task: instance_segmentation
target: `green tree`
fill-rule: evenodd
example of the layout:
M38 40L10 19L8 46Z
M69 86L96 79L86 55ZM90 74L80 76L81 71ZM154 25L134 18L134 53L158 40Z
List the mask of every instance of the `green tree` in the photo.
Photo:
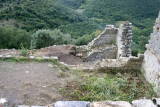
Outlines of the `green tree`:
M25 30L18 29L14 27L0 27L0 33L1 31L0 36L0 48L14 48L19 49L20 47L20 45L22 45L26 48L29 48L30 46L30 33L25 31Z
M30 36L32 37L31 43L31 47L32 49L35 48L41 48L53 45L68 44L72 42L71 36L69 34L65 34L60 31L59 29L52 30L48 30L42 29L44 30L39 30L32 34L34 35Z

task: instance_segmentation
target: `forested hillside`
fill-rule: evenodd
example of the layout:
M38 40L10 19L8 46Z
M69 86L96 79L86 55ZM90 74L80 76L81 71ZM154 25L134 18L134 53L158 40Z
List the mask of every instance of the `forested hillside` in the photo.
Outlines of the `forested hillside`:
M30 43L28 40L32 38L32 34L36 32L37 30L42 29L49 29L51 30L60 29L60 34L69 35L72 37L71 43L81 45L85 44L90 41L104 28L106 24L115 24L121 21L127 21L127 20L132 22L134 26L134 45L133 49L136 53L138 51L143 52L145 48L144 47L147 42L149 35L158 12L160 9L160 0L0 0L0 31L2 32L0 35L0 42L0 48L19 48L23 45L28 48L30 47ZM27 34L28 39L25 39L22 43L16 35L20 35L20 39L26 38ZM7 43L4 45L2 44ZM49 34L51 33L46 33Z

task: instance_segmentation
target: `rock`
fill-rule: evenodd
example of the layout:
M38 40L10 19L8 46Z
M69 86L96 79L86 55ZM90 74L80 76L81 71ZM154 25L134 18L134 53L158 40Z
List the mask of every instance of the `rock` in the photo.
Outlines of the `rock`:
M89 107L89 103L91 102L79 101L59 101L55 103L54 107Z
M36 57L34 56L29 56L30 59L34 59Z
M9 58L13 57L11 56L13 55L7 55L4 57Z
M44 59L50 59L50 57L46 56L41 57Z
M132 107L130 103L123 101L105 101L103 102L94 102L90 104L90 107Z
M48 107L46 106L30 106L33 107Z
M0 104L4 104L8 102L5 98L0 98Z
M29 107L31 106L25 105L19 105L16 107Z
M138 100L132 101L133 107L157 107L153 102L152 100L146 99L142 99Z
M53 59L58 60L58 57L56 56L52 56L49 58Z

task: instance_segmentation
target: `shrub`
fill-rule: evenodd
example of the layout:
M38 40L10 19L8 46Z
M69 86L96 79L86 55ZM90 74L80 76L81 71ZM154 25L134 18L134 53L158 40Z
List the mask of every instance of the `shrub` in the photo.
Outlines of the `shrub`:
M56 30L39 30L34 33L31 37L32 37L31 44L31 49L36 48L41 48L53 45L66 44L68 44L72 42L71 36L69 34L65 34L60 31L59 29L54 29Z
M29 56L29 50L25 48L24 47L22 43L20 53L21 56Z
M20 49L20 45L22 44L25 48L29 48L30 46L30 33L24 30L13 27L9 27L10 26L6 27L0 27L0 48L10 48L8 49L13 48Z

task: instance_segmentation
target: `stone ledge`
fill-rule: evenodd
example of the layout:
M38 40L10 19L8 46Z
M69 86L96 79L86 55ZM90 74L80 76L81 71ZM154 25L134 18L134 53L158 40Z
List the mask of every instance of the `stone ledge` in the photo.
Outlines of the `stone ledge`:
M14 107L160 107L160 98L146 99L145 98L143 99L135 100L130 103L126 101L104 101L96 102L80 101L58 101L52 104L44 106L40 106L26 105L18 105ZM0 102L0 107L10 107L8 106L8 102L6 99L6 102Z

